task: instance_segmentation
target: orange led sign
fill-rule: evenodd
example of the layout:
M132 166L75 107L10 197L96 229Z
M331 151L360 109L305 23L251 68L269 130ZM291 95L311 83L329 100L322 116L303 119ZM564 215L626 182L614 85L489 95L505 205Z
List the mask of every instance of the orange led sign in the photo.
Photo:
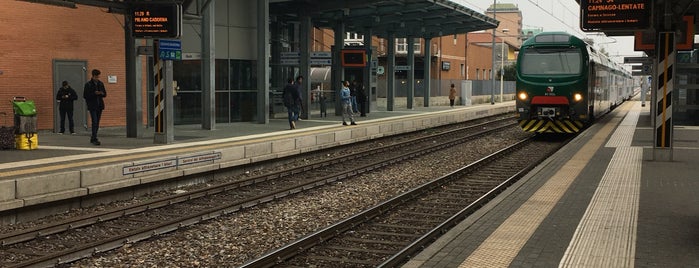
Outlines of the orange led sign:
M181 6L173 4L163 4L159 5L153 4L148 5L138 5L133 8L131 15L132 35L136 38L176 38L180 36L181 32Z
M650 27L650 23L652 3L652 0L580 0L580 17L581 21L580 26L582 30L587 32L600 31L617 31L640 30L646 29Z

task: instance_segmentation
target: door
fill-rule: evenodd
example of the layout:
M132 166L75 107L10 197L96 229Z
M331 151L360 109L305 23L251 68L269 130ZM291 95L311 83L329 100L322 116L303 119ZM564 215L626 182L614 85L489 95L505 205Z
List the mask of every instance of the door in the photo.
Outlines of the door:
M68 81L69 85L76 91L78 98L74 103L74 112L75 130L76 132L87 131L88 129L87 121L88 115L85 102L82 97L84 84L87 82L87 65L86 61L60 60L53 60L53 67L54 72L53 81L53 98L55 99L58 90L61 86L63 81ZM60 129L60 114L58 110L58 102L54 101L54 132L58 132ZM68 127L68 122L66 122L66 130Z

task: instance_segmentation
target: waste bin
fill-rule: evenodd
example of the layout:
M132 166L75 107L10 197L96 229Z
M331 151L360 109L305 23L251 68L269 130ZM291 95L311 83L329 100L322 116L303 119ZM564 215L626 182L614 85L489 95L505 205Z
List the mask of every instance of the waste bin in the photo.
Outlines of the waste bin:
M23 150L33 150L38 148L37 119L37 111L34 102L23 97L14 97L12 101L14 113L15 143L15 148Z

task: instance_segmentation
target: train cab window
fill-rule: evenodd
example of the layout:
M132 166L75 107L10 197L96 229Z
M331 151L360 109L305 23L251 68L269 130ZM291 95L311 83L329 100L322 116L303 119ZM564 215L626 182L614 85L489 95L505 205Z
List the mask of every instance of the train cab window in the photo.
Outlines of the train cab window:
M582 67L582 55L579 49L573 48L525 48L524 53L520 53L521 61L521 72L525 75L540 75L544 74L551 75L576 75L581 73Z

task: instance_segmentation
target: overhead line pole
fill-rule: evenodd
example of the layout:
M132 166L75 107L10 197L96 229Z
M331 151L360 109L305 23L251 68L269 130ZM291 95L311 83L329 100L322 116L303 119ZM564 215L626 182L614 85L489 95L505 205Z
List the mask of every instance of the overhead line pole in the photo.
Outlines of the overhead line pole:
M492 29L492 43L491 47L492 57L492 65L490 74L491 76L491 105L495 104L494 98L495 78L495 62L496 58L495 45L495 39L496 31L497 27ZM493 0L493 19L496 20L496 4L497 0Z

